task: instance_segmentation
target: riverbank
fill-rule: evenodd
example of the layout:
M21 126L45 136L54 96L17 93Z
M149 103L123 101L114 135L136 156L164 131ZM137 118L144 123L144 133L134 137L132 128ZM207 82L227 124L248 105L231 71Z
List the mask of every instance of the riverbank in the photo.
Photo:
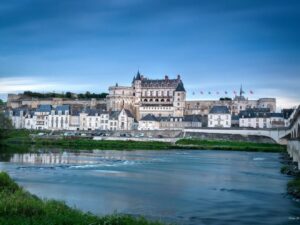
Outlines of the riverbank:
M148 221L144 218L140 217L136 218L128 215L118 215L118 214L101 217L96 216L90 213L84 213L79 210L68 207L65 203L59 201L49 200L42 200L26 191L18 185L4 172L0 172L0 224L5 225L15 225L13 224L32 225L71 224L82 225L90 224L97 225L162 225L162 223Z
M289 157L288 153L283 153L281 159L281 161L283 165L281 168L281 173L294 177L293 178L292 180L288 182L287 187L287 192L294 197L298 199L300 199L300 172L298 168L296 163L294 163L292 159Z
M47 137L39 137L36 133L25 130L11 130L5 132L0 142L1 145L13 148L20 148L20 146L30 146L41 147L45 146L50 147L56 147L69 148L77 150L83 149L90 150L94 149L105 150L156 150L179 149L216 150L252 151L265 152L282 152L286 150L286 147L278 144L264 143L258 143L235 141L213 140L202 140L194 138L190 139L181 139L173 143L169 142L153 141L112 140L94 140L81 137L72 138L64 137L55 138Z

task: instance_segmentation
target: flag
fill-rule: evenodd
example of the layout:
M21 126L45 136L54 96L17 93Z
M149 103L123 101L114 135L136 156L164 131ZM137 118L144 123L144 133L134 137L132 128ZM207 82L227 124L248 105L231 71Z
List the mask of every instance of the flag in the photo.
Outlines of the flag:
M192 94L195 95L195 94L194 90Z
M209 90L208 94L210 95L211 93Z
M254 94L255 93L251 90L250 89L250 94Z
M200 94L203 95L203 91L200 91Z
M225 91L225 95L229 94L227 93L229 92Z
M219 91L217 91L216 94L219 95Z
M236 95L238 93L235 91L232 92Z

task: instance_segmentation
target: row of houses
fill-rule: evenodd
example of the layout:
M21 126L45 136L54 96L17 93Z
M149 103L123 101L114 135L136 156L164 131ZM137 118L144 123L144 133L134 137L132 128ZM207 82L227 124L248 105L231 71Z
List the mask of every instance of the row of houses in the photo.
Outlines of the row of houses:
M136 130L178 130L186 128L198 128L202 127L221 128L241 127L248 128L276 128L289 126L289 121L294 109L284 110L280 113L274 113L266 108L250 108L242 111L237 115L231 115L230 110L225 106L213 106L207 117L199 115L169 116L159 116L152 114L147 114L138 121L136 121L133 115L129 110L125 109L118 111L107 111L103 109L96 109L86 108L79 110L75 110L71 109L70 105L60 105L56 106L46 105L40 105L35 109L23 108L19 108L6 111L6 115L10 117L15 128L19 129L50 130Z
M95 109L85 109L81 111L70 111L70 105L61 105L54 107L50 105L40 105L37 109L33 110L26 108L20 108L6 111L6 115L10 118L14 127L18 129L48 130L120 130L128 130L135 129L136 122L130 111L123 109L120 111L116 111L108 112L103 110Z
M285 109L280 113L276 113L270 112L270 109L266 108L249 108L245 110L241 110L238 115L231 115L229 109L225 106L214 106L210 111L208 115L208 127L219 127L228 128L233 127L256 128L271 128L288 127L290 123L290 119L292 114L294 110L292 109Z

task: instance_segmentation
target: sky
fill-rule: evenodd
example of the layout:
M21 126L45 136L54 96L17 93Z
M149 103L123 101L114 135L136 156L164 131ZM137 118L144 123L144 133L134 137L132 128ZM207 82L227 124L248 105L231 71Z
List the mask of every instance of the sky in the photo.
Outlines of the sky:
M223 92L228 91L228 97L233 97L233 90L238 91L242 84L247 98L252 99L263 97L276 97L279 108L290 107L300 104L300 1L296 0L177 0L170 1L162 0L87 0L83 1L65 0L1 0L0 5L0 97L6 99L7 93L17 93L25 90L46 92L50 91L63 92L107 92L109 86L118 82L119 85L130 85L133 77L139 71L147 77L157 79L167 75L172 78L180 74L187 91L187 99L216 99L227 96ZM250 94L251 89L255 94Z

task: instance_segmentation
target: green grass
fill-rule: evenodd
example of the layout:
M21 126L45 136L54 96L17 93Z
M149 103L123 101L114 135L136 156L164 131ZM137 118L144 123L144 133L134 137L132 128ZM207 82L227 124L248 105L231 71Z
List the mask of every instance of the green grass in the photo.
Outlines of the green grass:
M185 148L193 147L197 149L203 149L212 150L210 149L219 150L227 150L246 151L250 151L271 152L282 152L286 150L286 146L278 145L280 144L259 143L246 142L236 141L211 140L192 139L181 139L176 142L176 146L187 147Z
M163 223L149 221L141 217L134 217L127 215L116 214L100 217L94 215L90 213L85 213L77 209L70 208L63 202L51 200L42 200L24 190L19 186L4 172L0 172L0 224L3 225L77 225L160 225Z
M273 152L282 152L286 150L286 146L276 144L244 142L238 141L207 140L195 139L180 139L175 144L166 142L152 141L133 141L111 140L94 140L83 138L71 139L67 138L53 139L38 137L33 138L30 134L39 132L38 131L18 130L10 130L5 132L2 139L0 141L0 147L5 145L5 149L19 149L21 150L16 152L23 152L32 146L39 147L55 147L70 148L76 150L84 149L89 150L93 149L106 150L156 150L179 149L188 149L221 150L250 151Z
M293 179L294 180L289 181L287 185L288 193L296 197L296 198L300 198L300 177L298 174L298 176Z

